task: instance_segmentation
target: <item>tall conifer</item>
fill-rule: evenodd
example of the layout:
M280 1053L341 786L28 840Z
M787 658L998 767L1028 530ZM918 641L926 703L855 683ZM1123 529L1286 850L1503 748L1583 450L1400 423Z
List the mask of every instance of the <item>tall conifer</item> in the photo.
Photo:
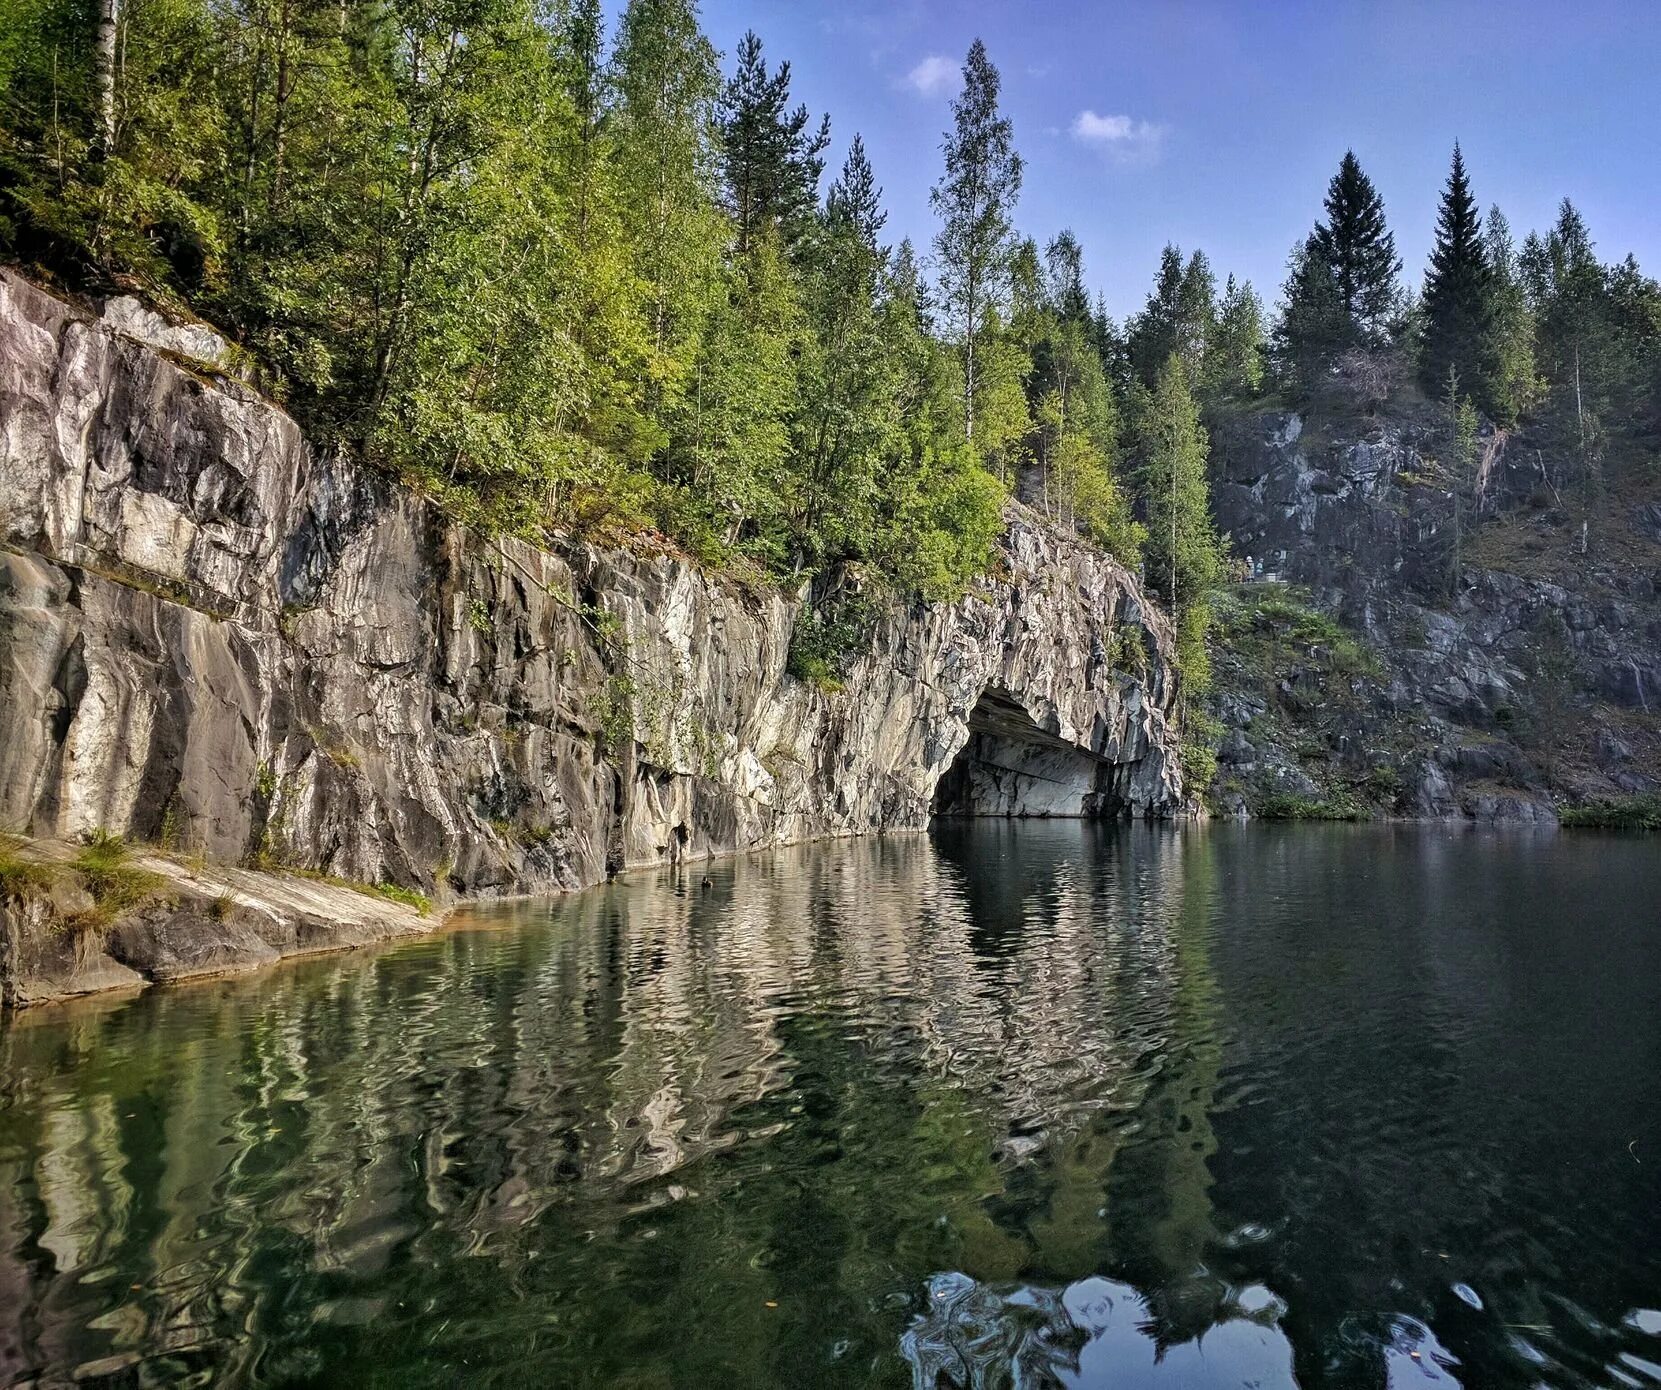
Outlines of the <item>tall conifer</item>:
M1455 370L1466 391L1486 407L1490 405L1493 364L1492 322L1494 282L1479 214L1473 197L1460 146L1455 145L1448 182L1443 192L1423 297L1424 334L1421 373L1427 388L1436 389L1448 381L1450 369Z
M1386 321L1397 299L1397 276L1402 266L1386 223L1382 199L1354 155L1347 151L1330 185L1325 201L1326 220L1316 226L1311 248L1331 269L1343 322L1343 347L1373 345L1382 338Z

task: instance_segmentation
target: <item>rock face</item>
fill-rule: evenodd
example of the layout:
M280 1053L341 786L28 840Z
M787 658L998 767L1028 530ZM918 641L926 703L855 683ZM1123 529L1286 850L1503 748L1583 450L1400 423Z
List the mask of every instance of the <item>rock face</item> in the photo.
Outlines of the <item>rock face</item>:
M1316 607L1340 620L1367 650L1372 666L1334 680L1328 651L1282 652L1271 682L1241 680L1244 663L1222 656L1219 713L1227 729L1218 768L1224 803L1240 803L1242 786L1318 797L1344 782L1382 809L1402 815L1535 823L1556 821L1552 801L1654 790L1661 782L1661 591L1661 537L1652 530L1652 504L1614 505L1583 552L1580 524L1552 481L1564 468L1524 438L1487 435L1474 494L1458 511L1436 457L1444 449L1437 422L1404 409L1375 418L1311 423L1285 411L1238 415L1213 432L1213 494L1218 520L1258 582L1241 587L1247 599L1266 577L1304 586Z
M620 868L821 836L924 827L939 783L953 766L949 811L1160 817L1185 804L1170 713L1175 694L1170 629L1123 566L1013 510L998 573L959 602L888 612L834 693L787 674L797 604L717 578L677 555L602 549L573 540L546 551L453 528L421 501L309 446L290 417L222 371L231 357L206 329L178 329L122 300L96 318L0 271L0 828L68 839L97 828L234 862L256 859L438 894L530 892L583 887Z
M330 951L429 931L434 923L417 908L344 885L223 865L191 867L160 855L135 855L131 867L154 881L155 888L109 923L86 928L76 920L93 902L65 867L74 849L49 840L29 845L30 859L57 872L59 881L48 889L0 896L0 1005L16 1008L78 994L245 972L294 956Z

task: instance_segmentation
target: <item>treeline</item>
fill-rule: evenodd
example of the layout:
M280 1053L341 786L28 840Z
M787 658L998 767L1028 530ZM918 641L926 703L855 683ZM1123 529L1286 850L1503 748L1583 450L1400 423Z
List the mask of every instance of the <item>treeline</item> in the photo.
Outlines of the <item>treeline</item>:
M1480 214L1462 152L1456 144L1440 204L1434 242L1421 291L1405 290L1382 199L1352 153L1346 155L1326 194L1325 218L1294 251L1271 352L1282 387L1307 400L1339 388L1364 405L1381 403L1410 375L1434 398L1473 406L1503 428L1526 421L1594 475L1607 444L1620 441L1652 448L1661 432L1661 287L1630 257L1610 265L1600 261L1581 213L1565 198L1549 232L1528 234L1519 248L1499 207Z
M1656 428L1659 293L1632 261L1602 265L1575 210L1516 249L1498 211L1480 219L1457 150L1423 294L1407 294L1381 199L1351 154L1331 182L1323 220L1297 248L1274 324L1249 284L1217 280L1204 254L1167 247L1146 305L1118 326L1087 292L1082 247L1065 229L1040 242L1015 229L1022 170L995 69L978 40L968 54L933 199L939 230L927 248L887 242L880 181L856 135L833 161L830 124L792 99L789 68L746 34L727 78L689 0L631 0L612 34L592 0L0 0L0 253L90 288L128 284L199 311L242 343L263 384L321 436L401 474L465 520L534 535L545 527L660 528L703 557L794 578L854 559L896 591L948 595L985 566L1012 488L1145 571L1181 619L1187 666L1203 670L1204 597L1225 568L1205 504L1206 417L1271 393L1302 403L1339 391L1374 406L1408 377L1508 425L1527 415L1560 429L1589 462L1611 429Z

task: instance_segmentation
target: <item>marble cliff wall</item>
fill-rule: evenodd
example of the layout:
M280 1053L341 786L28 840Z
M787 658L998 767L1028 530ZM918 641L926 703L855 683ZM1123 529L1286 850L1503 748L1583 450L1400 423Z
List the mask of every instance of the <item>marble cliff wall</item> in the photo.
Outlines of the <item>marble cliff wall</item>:
M292 419L228 372L225 347L209 330L171 326L128 299L84 311L0 271L0 829L62 840L100 829L229 862L254 860L446 896L581 888L621 868L823 836L924 827L941 780L956 762L948 811L1159 816L1181 811L1170 628L1124 567L1014 508L995 574L958 602L893 610L837 691L823 691L786 671L798 603L722 579L664 548L621 551L570 540L545 550L459 530L418 499L308 444Z

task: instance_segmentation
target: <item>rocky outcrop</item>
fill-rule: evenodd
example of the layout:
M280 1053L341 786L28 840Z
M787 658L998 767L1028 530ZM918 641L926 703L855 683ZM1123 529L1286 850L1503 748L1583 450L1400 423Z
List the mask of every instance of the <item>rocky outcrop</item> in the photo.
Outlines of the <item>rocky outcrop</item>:
M957 794L952 810L1146 816L1175 814L1184 802L1170 712L1175 694L1169 628L1124 567L1015 509L995 576L957 602L888 610L834 692L793 678L787 667L799 602L715 576L666 548L604 549L572 538L543 549L463 531L418 499L308 444L291 418L226 372L232 357L206 328L179 329L126 301L85 313L7 273L0 280L0 827L67 839L99 829L228 861L292 864L347 879L408 885L439 896L580 888L622 868L814 837L924 827L940 780L964 754L957 783L1000 786L996 799ZM985 775L1002 758L1026 769Z
M1437 456L1445 450L1435 412L1399 406L1376 417L1316 421L1279 411L1242 414L1221 422L1213 434L1213 496L1218 519L1253 578L1241 591L1245 603L1277 580L1304 588L1316 608L1341 620L1368 654L1366 666L1333 671L1331 643L1277 649L1274 671L1254 670L1251 650L1222 653L1219 713L1226 727L1217 784L1226 807L1279 793L1319 801L1348 790L1354 803L1408 816L1554 823L1556 801L1653 790L1661 776L1661 700L1661 554L1644 505L1603 517L1589 547L1552 481L1557 472L1544 450L1494 432L1486 436L1475 491L1456 504Z
M290 957L338 950L429 931L435 921L415 905L347 885L285 873L261 872L235 866L189 863L158 854L133 855L123 872L144 876L149 886L119 912L100 918L95 899L75 878L71 845L37 840L28 845L26 862L38 871L42 881L26 890L0 893L0 1005L15 1008L79 994L247 972Z

